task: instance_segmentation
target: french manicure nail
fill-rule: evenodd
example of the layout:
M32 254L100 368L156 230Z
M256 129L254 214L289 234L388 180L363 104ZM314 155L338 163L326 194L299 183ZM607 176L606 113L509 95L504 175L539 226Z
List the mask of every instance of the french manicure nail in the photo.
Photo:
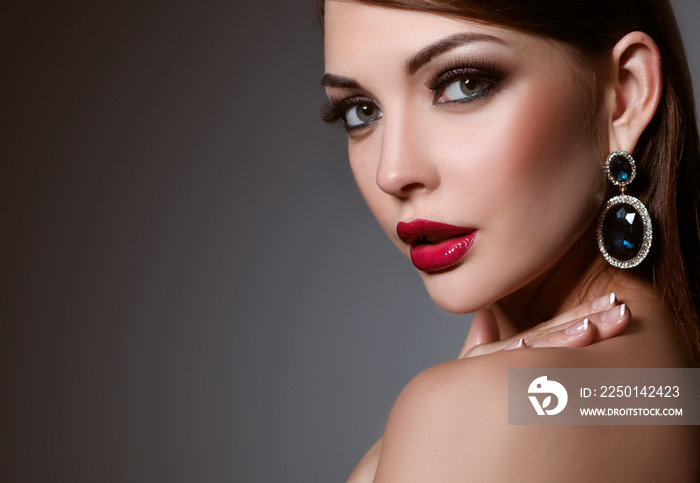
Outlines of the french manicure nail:
M581 321L573 324L562 332L566 333L564 334L571 335L576 334L580 332L585 331L588 329L589 320L590 319L586 318Z
M591 307L594 312L599 312L605 309L615 303L616 294L613 292L593 300Z
M625 304L620 305L622 306L617 307L613 307L604 312L599 315L600 321L604 323L613 323L619 321L624 316L626 308Z
M523 338L520 338L519 341L515 342L512 343L503 349L504 350L511 350L515 349L526 348L527 346Z

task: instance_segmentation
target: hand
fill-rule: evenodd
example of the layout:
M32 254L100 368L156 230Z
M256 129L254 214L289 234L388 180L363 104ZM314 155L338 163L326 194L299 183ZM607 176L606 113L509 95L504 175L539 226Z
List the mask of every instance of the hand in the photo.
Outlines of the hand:
M529 347L582 347L595 342L611 338L623 331L629 324L631 317L630 311L625 304L619 305L613 293L585 303L536 326L509 338L501 340L495 318L489 309L482 309L474 314L468 336L458 358L465 358L492 353L501 350L508 350Z

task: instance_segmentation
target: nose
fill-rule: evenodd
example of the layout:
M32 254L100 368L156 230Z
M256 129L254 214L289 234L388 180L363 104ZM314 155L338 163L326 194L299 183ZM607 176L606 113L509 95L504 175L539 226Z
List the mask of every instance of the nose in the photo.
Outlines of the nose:
M396 116L392 119L385 118L380 156L376 177L377 184L382 191L395 197L406 198L413 194L433 190L439 183L439 177L437 168L430 155L430 145L422 139L421 133L420 122L412 120L410 116Z

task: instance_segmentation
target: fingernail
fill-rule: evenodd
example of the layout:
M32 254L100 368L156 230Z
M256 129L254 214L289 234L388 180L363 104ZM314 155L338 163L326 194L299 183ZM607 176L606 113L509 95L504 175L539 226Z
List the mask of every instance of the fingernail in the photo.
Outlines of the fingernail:
M593 300L591 307L594 312L599 312L604 310L615 303L616 294L614 292L609 294L608 294Z
M519 341L515 342L512 343L503 349L504 350L511 350L515 349L526 348L527 346L522 337Z
M590 319L586 318L581 321L573 324L562 332L566 333L565 334L569 335L576 334L580 332L585 331L588 329L589 320Z
M600 321L604 323L611 323L619 321L623 317L625 313L625 304L620 305L622 306L617 307L613 307L604 312L600 313Z

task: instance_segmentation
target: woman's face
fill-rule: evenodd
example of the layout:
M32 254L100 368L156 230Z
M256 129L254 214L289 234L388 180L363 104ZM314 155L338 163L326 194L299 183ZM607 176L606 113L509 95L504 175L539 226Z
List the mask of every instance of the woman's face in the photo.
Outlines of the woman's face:
M351 2L330 0L326 2L325 27L326 90L330 103L324 117L345 124L348 130L349 158L354 175L367 204L391 239L416 265L433 300L446 310L461 313L472 312L529 285L552 269L565 254L574 255L577 243L596 216L604 195L605 180L601 167L606 154L592 119L594 99L571 56L560 43L518 31L422 12L386 8Z

